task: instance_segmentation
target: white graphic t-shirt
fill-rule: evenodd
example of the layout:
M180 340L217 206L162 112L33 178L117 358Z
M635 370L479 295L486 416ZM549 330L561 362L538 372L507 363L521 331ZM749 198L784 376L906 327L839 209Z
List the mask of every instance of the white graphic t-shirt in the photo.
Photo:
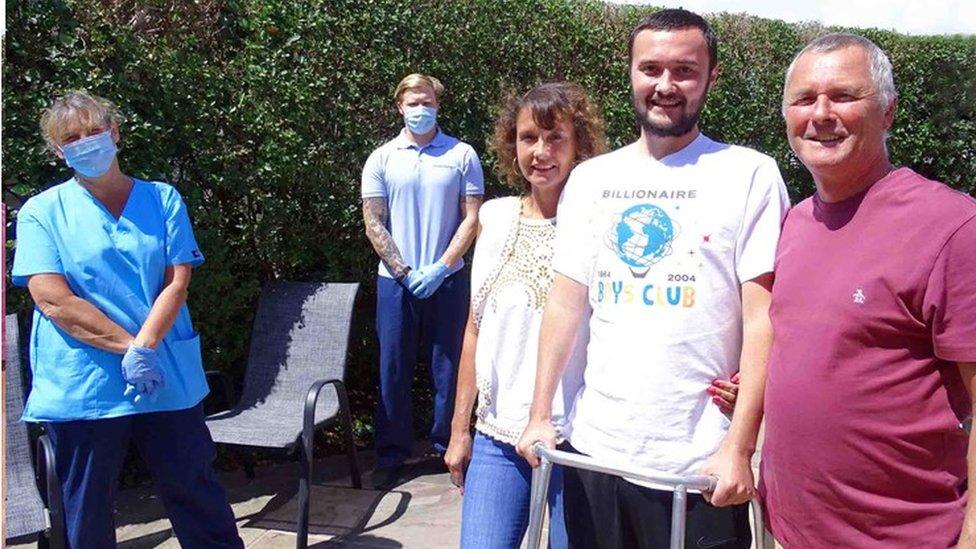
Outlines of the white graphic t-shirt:
M707 458L717 450L731 422L710 400L706 390L714 378L728 379L738 368L742 337L740 284L772 270L776 245L789 202L783 180L773 159L750 149L718 143L701 134L684 149L658 160L639 154L636 143L580 164L572 173L560 201L553 269L587 287L592 312L584 382L571 416L569 440L575 448L602 461L624 467L643 467L676 474L697 474Z

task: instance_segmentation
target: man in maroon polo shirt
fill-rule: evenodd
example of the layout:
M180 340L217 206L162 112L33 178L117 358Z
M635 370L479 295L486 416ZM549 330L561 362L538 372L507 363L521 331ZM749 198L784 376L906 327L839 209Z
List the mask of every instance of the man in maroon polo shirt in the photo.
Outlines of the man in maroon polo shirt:
M878 46L857 35L831 34L811 42L798 54L787 72L783 106L790 146L813 176L818 192L788 213L777 252L770 314L774 331L765 401L766 425L760 480L772 533L785 547L976 547L976 506L967 504L967 480L976 470L976 446L959 424L972 413L972 391L976 368L976 200L889 161L884 139L895 114L896 98L890 63Z

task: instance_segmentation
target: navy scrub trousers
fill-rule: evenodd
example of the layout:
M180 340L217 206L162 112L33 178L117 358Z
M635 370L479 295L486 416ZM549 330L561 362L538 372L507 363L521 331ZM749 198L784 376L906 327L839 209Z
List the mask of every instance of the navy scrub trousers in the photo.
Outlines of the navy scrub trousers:
M375 420L375 443L379 468L392 468L400 465L411 456L413 443L412 390L415 369L418 359L429 363L434 388L434 411L430 437L436 451L443 453L449 443L456 377L468 308L470 290L467 271L461 270L446 278L442 285L428 299L418 299L402 284L393 279L377 276L377 302L376 323L380 352L379 376L380 392Z
M180 544L185 548L243 548L225 492L216 480L212 465L215 454L214 445L204 421L202 403L184 410L138 414L102 419L44 423L54 447L62 489L68 545L72 549L110 549L116 547L114 503L119 474L130 440L134 441L151 474L156 491L161 498Z

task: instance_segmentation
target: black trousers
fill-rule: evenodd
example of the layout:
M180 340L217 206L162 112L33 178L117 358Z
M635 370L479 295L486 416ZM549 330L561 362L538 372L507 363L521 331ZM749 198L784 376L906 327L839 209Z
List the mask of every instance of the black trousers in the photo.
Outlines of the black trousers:
M576 549L656 549L669 547L673 493L640 486L612 475L566 467L564 471L564 512L570 547ZM748 519L749 503L722 508L710 506L700 494L688 493L685 547L689 549L749 549L752 538Z

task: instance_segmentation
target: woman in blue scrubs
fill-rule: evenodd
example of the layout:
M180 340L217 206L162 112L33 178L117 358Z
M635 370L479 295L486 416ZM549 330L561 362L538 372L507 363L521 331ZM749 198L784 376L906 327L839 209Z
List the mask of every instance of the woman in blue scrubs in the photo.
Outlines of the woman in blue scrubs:
M35 303L29 349L34 380L22 420L43 424L54 445L63 495L69 547L82 548L115 547L114 498L117 479L130 439L147 464L183 548L243 547L225 494L213 473L214 446L205 423L201 402L208 390L201 362L199 337L192 326L186 301L192 268L203 263L183 200L174 187L163 183L138 180L121 172L118 164L119 118L112 103L84 92L72 92L54 101L41 118L41 130L49 148L74 171L74 177L29 199L18 212L13 283L27 287Z

